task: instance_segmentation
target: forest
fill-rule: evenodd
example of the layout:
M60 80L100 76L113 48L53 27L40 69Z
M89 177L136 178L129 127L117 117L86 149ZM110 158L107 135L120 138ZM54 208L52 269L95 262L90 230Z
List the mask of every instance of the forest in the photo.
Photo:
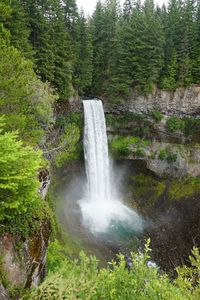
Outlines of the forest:
M13 235L19 244L38 231L42 223L50 223L52 233L47 258L47 267L46 278L38 289L29 290L9 284L2 266L2 256L0 252L0 281L10 294L10 298L3 299L51 300L78 299L167 299L200 299L200 259L199 252L195 247L190 257L190 265L177 268L176 278L171 278L165 273L160 272L158 268L149 268L146 263L150 257L150 240L146 241L145 255L131 253L134 266L131 270L127 268L125 258L121 255L106 268L99 267L96 258L86 256L82 251L80 257L75 259L65 255L65 246L57 240L60 236L59 229L51 200L42 200L38 192L40 185L38 178L38 170L57 168L65 161L76 159L81 156L80 135L80 120L75 114L71 114L67 121L57 111L67 108L70 100L77 97L100 97L112 105L126 102L132 94L149 95L156 89L175 91L178 87L185 88L200 84L200 0L171 0L161 7L154 4L153 0L139 1L125 0L122 7L117 0L98 1L92 16L85 16L84 11L79 11L75 0L0 0L0 174L0 235ZM59 147L64 151L57 155L53 162L43 155L50 143L51 133L56 128L59 133ZM155 116L160 118L159 112L154 111ZM54 148L58 146L55 141Z
M200 31L200 2L191 0L185 1L170 0L168 4L161 7L154 5L153 1L136 1L126 0L122 9L117 1L113 0L103 2L99 1L93 14L90 18L86 18L83 11L79 12L74 0L66 1L46 0L44 1L2 1L1 8L2 38L7 45L15 47L25 59L32 61L33 69L43 82L48 81L57 92L61 101L65 101L75 93L82 95L106 96L112 98L127 98L133 90L143 93L151 93L155 84L162 89L174 90L180 86L187 86L198 83L200 79L199 61Z

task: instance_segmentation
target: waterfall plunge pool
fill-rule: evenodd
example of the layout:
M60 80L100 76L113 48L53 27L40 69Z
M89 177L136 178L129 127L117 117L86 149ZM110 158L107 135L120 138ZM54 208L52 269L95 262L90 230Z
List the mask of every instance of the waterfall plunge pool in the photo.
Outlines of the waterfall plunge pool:
M119 251L124 252L136 250L137 237L141 235L144 227L144 222L137 212L127 206L122 200L123 199L116 184L118 181L115 177L108 151L108 147L105 118L101 100L88 100L83 101L84 113L84 148L85 172L82 172L82 176L78 176L71 180L67 188L62 188L63 192L61 198L63 199L58 214L61 218L63 224L74 238L79 240L80 243L86 244L85 249L87 245L95 251L91 253L101 257L102 255L99 245L104 248L103 252L115 253Z

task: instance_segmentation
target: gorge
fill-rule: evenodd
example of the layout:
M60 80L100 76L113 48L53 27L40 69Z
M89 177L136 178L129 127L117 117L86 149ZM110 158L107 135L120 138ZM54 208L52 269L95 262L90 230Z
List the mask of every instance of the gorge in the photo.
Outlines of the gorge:
M161 7L152 0L97 0L93 15L85 16L83 11L78 9L76 0L0 0L0 300L87 300L157 300L200 300L200 96L200 0L170 0Z

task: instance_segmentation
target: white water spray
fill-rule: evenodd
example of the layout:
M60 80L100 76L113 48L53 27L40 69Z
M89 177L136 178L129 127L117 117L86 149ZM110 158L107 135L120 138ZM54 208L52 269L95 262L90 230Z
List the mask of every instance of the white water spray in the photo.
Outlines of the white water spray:
M102 102L98 100L88 100L83 101L84 109L85 128L84 129L84 149L87 183L86 195L79 203L81 208L84 224L94 233L106 232L110 226L116 226L112 224L122 223L132 227L134 230L139 231L142 229L142 222L139 216L133 211L119 201L116 197L116 192L113 186L111 188L111 169L109 160L106 126Z

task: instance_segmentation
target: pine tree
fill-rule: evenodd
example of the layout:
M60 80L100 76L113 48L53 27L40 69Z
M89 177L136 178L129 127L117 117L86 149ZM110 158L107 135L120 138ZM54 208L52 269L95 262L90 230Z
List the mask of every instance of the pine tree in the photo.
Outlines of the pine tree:
M71 43L71 38L69 33L66 28L64 18L64 14L62 6L58 3L54 8L53 17L52 15L50 24L51 28L51 34L50 38L52 43L52 49L54 57L54 68L53 73L54 77L52 81L58 92L60 96L60 100L65 101L69 99L73 92L72 82L73 64L74 57L73 53L74 49Z
M99 95L103 93L108 93L109 89L110 81L112 77L114 62L116 58L117 36L118 10L118 1L114 0L110 0L105 3L104 7L100 1L97 4L95 12L93 16L92 23L93 49L93 92Z
M74 73L75 88L77 89L80 95L87 95L87 93L90 93L92 81L92 45L91 36L88 24L85 18L83 11L82 11L79 16L76 27L77 37L77 44L76 61Z
M179 46L177 50L178 60L178 79L179 85L183 86L187 86L191 84L192 80L192 52L194 36L194 23L193 19L194 7L194 0L185 0L185 1L182 6L182 19L181 17L182 25L182 31L180 31L181 35L180 42Z
M66 26L69 31L69 32L73 38L75 38L75 34L76 30L75 31L76 24L78 17L78 11L76 3L76 0L63 0L62 3L62 4L64 11L64 18Z
M11 36L10 40L12 45L19 49L24 56L28 58L32 58L33 56L32 48L31 44L29 40L30 32L30 30L28 26L28 18L22 5L20 1L14 0L10 0L10 4L12 11L10 16L6 21L4 24L5 26L9 31Z
M34 51L35 69L40 76L43 81L49 81L51 82L54 78L54 65L55 57L53 51L53 44L51 38L51 34L52 29L50 21L51 21L53 6L53 1L43 0L37 0L33 1L29 0L23 0L23 6L27 16L30 30L30 36L29 38L32 45Z
M92 87L92 92L97 95L99 94L100 95L102 91L103 72L104 64L104 51L103 47L104 37L104 25L105 27L104 18L104 8L100 0L99 2L98 0L95 11L92 18L91 25L92 38L93 54L93 73L92 80L93 78Z
M178 85L177 78L177 66L178 68L177 59L177 55L175 50L173 50L171 57L171 61L169 63L167 67L166 77L163 78L161 83L160 84L161 88L170 90L174 90L176 89Z
M197 4L196 12L195 17L195 23L194 36L192 54L192 66L193 64L192 70L193 82L199 84L200 82L200 1L198 1Z
M130 0L125 0L124 4L123 5L123 16L125 20L128 20L130 17L132 10L132 1Z

